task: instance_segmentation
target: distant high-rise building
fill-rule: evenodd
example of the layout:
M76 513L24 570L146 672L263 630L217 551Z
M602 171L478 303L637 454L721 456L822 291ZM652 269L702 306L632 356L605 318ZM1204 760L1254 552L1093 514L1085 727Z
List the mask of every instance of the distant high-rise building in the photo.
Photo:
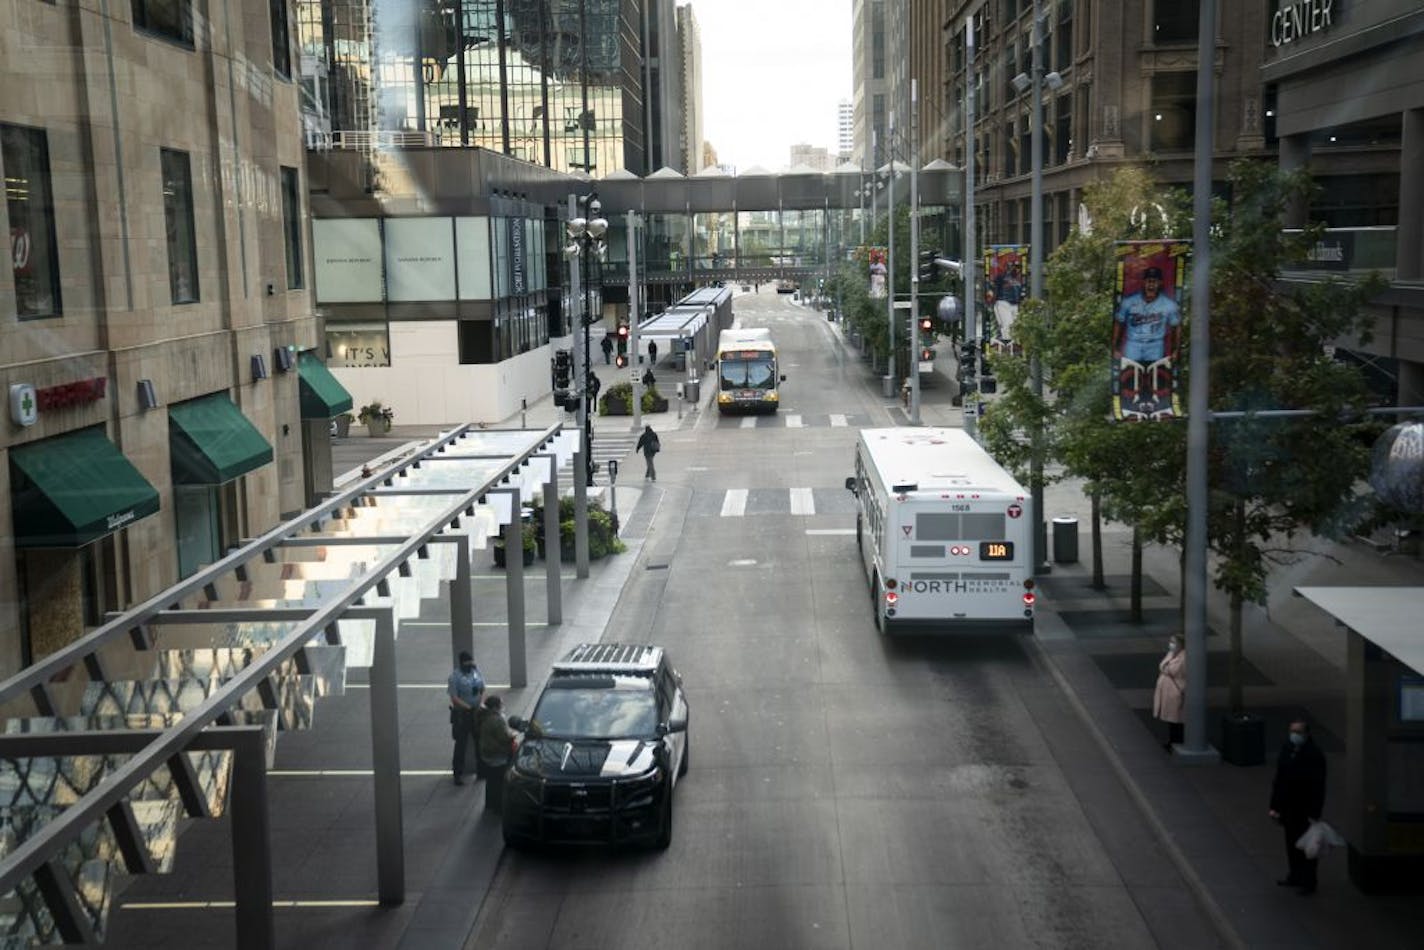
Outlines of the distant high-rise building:
M853 152L856 161L878 168L888 160L887 123L890 106L888 99L889 88L886 60L886 17L884 0L853 0Z
M820 171L830 171L833 166L832 157L827 148L801 143L790 146L790 167L806 167Z
M670 167L683 173L687 171L682 147L685 99L683 88L685 73L675 0L643 0L648 6L647 96L645 102L646 122L650 131L648 168L650 172L663 167Z
M621 169L645 175L651 162L664 153L662 134L665 107L677 108L682 96L660 86L651 94L658 103L658 118L649 117L644 91L652 83L651 66L666 44L676 48L672 0L463 0L462 5L413 4L391 0L298 0L296 6L301 58L302 102L312 143L361 148L373 144L398 145L477 146L562 171L584 171L596 178ZM653 3L645 23L656 36L643 36L643 4ZM678 123L673 124L672 141L676 143Z
M715 147L710 141L704 140L702 143L701 166L699 171L719 164L717 152Z
M682 51L683 79L682 83L683 103L682 145L686 174L694 174L704 168L702 81L702 57L700 31L691 3L677 7L678 32Z
M854 103L850 100L842 100L838 103L837 112L838 131L837 144L837 158L838 162L852 161L855 153L854 144Z

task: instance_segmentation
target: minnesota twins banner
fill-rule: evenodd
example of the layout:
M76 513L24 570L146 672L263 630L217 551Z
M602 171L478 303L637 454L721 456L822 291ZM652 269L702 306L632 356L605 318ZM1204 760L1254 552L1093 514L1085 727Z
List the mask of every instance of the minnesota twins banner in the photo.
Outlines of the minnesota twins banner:
M887 296L887 271L888 248L875 246L867 249L869 284L868 290L870 298L883 299Z
M1112 416L1117 421L1171 420L1183 416L1178 387L1182 325L1189 279L1190 241L1155 241L1151 242L1119 242L1116 247L1117 258L1114 315L1112 334Z
M1029 251L1026 245L994 245L984 251L985 275L985 300L988 311L994 315L995 330L992 336L1002 349L1008 347L1012 340L1012 326L1018 315L1019 306L1027 292L1024 280L1024 271Z

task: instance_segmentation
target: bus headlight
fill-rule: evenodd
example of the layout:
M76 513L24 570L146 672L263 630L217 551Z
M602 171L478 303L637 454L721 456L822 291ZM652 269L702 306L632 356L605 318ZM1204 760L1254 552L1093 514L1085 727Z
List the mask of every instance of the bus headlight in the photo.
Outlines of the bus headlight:
M727 404L732 402L732 397L726 393L719 393L717 398L718 404Z

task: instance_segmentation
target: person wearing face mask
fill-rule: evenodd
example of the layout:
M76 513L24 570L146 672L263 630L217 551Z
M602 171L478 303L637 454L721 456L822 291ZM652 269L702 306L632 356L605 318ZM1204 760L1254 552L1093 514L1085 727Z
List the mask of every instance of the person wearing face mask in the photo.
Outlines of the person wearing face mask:
M1272 787L1268 815L1283 826L1289 871L1286 877L1277 881L1278 885L1296 887L1301 895L1309 895L1316 890L1318 861L1309 857L1295 845L1312 823L1320 819L1325 796L1326 760L1311 737L1308 722L1298 720L1291 723L1287 741L1281 750Z
M449 677L447 683L452 737L455 742L452 763L453 780L455 785L464 785L466 751L471 741L476 739L474 712L481 704L485 684L470 653L462 650L458 656L458 664Z
M1183 639L1180 634L1173 634L1168 641L1167 653L1159 663L1159 672L1154 693L1153 714L1155 718L1167 724L1167 738L1163 747L1170 753L1172 746L1183 741L1183 734L1186 676L1186 658Z

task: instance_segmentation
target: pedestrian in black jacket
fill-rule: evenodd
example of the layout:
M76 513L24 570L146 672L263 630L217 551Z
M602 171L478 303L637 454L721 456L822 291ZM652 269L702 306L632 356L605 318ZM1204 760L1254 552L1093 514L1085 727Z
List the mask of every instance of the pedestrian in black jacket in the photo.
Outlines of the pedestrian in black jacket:
M644 454L646 464L645 479L657 480L653 458L660 450L660 440L657 434L650 425L646 425L636 444L635 449Z
M1282 886L1294 886L1302 896L1314 893L1317 885L1317 860L1309 858L1295 844L1313 822L1320 819L1325 796L1326 766L1325 758L1310 736L1309 725L1304 721L1295 721L1290 724L1288 740L1281 750L1273 783L1268 815L1283 826L1289 869L1288 875L1276 883Z

